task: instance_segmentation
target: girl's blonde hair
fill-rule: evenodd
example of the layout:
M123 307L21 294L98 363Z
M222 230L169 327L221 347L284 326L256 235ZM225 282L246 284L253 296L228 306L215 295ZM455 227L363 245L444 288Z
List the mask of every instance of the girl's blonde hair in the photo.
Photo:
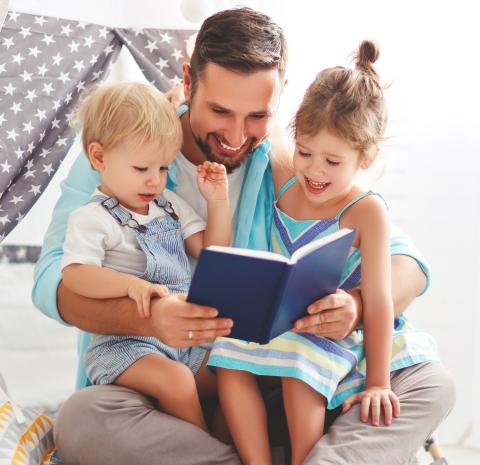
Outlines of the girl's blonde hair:
M308 87L301 104L292 122L292 126L295 137L299 135L313 135L324 129L331 130L350 143L354 149L359 150L362 155L366 155L372 152L376 153L378 145L384 133L387 121L387 111L382 88L379 83L379 77L373 65L378 58L379 52L377 45L370 41L363 41L354 57L355 61L355 68L336 67L323 70L317 76L313 83Z
M180 122L174 108L164 95L153 86L132 82L121 82L97 87L91 90L81 102L73 119L74 125L82 128L82 143L86 154L89 143L96 142L101 144L104 149L110 149L122 142L132 140L139 144L156 142L160 147L167 150L173 154L180 150L182 142L182 130Z

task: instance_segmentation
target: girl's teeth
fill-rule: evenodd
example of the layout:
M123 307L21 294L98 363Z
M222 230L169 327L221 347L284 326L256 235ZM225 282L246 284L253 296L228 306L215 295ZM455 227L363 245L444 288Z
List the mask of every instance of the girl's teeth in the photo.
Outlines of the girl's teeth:
M321 188L325 187L328 183L318 182L313 181L309 179L308 180L309 184L316 188Z

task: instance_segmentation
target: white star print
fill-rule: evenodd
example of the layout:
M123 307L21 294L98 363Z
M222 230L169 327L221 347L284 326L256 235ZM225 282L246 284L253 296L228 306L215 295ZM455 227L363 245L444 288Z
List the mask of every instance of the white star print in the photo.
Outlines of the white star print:
M2 113L1 115L0 113L0 128L3 124L3 123L7 121L7 118L6 120L4 116L5 114L6 113Z
M31 185L31 189L27 192L32 192L34 195L35 196L41 193L40 185Z
M37 113L34 115L41 121L46 118L46 111L44 110L37 109Z
M18 196L13 195L13 198L8 202L13 203L15 204L13 205L15 205L20 202L23 202L23 197L22 195L17 197Z
M62 81L63 84L65 84L65 82L70 80L69 74L68 72L66 73L61 72L61 73L58 79Z
M0 64L0 74L6 72L6 67L5 69L6 64L4 63L2 64Z
M99 37L106 39L108 33L108 29L105 27L103 27L99 32Z
M27 151L29 154L32 154L35 147L35 144L32 142L31 142L28 144Z
M148 49L151 54L153 51L158 49L157 43L156 41L152 41L148 40L148 45L144 48Z
M50 150L48 149L42 148L42 152L38 155L42 158L45 158L50 152Z
M48 68L46 68L45 62L42 66L37 66L38 72L38 74L44 77L47 72L48 72Z
M21 112L24 110L21 107L21 103L17 102L14 102L10 108L14 113L15 115L19 112Z
M52 129L57 128L59 129L60 128L59 124L60 122L61 121L55 118L54 119L51 124L51 127Z
M26 28L25 27L21 27L21 31L18 33L23 36L24 39L28 36L32 35L30 31L31 28L30 27Z
M85 89L85 83L84 81L80 81L77 85L76 88L77 92L80 92Z
M83 70L85 68L84 61L85 60L75 60L75 65L72 67L74 68L79 72Z
M35 89L27 91L27 96L25 98L31 101L29 102L32 102L34 98L38 98L37 97Z
M56 112L60 107L61 105L61 101L59 100L55 100L53 103L53 108Z
M36 45L35 47L31 48L29 48L29 56L34 56L35 58L39 57L37 56L42 53L38 48Z
M17 157L17 159L21 159L22 158L24 153L21 149L21 147L18 147L16 151L15 152L15 153Z
M56 146L57 145L60 147L66 146L67 144L67 138L61 138L59 137L56 142Z
M25 172L24 177L26 179L27 179L31 177L34 177L35 175L36 170L31 170L29 169Z
M98 80L101 75L104 72L101 70L97 72L94 72L93 74L92 81L94 80Z
M43 92L45 92L49 97L50 95L50 93L54 91L54 89L51 83L48 83L43 85Z
M160 70L163 70L163 68L168 67L169 67L168 61L161 58L159 58L158 63L157 61L156 66L158 66Z
M4 40L3 45L7 47L7 50L12 46L14 45L13 38L14 37L10 37L8 38L4 38Z
M12 62L21 65L22 61L26 59L19 53L17 54L12 56L13 59Z
M98 56L96 55L92 55L91 60L90 58L89 64L93 64L92 65L96 63L98 59Z
M78 22L77 26L76 27L81 29L84 30L87 24L88 23L82 22Z
M44 26L42 25L48 21L44 19L43 16L39 16L41 17L35 17L35 24L39 24L42 28Z
M13 92L16 90L15 86L14 88L11 82L7 85L9 86L4 86L5 91L5 95L9 95L13 96Z
M63 58L60 54L60 53L55 54L57 55L52 56L53 62L53 64L58 66L63 59Z
M179 76L175 75L171 80L172 85L174 86L178 85L182 83L182 79Z
M20 14L14 11L8 13L9 15L9 20L15 22L17 21L17 19L20 15Z
M85 42L84 46L89 47L87 48L91 48L91 47L94 42L94 41L91 35L85 38Z
M65 98L64 101L64 102L68 104L72 99L72 93L67 93Z
M161 39L162 43L167 42L165 43L170 44L172 37L166 32L161 34Z
M70 51L71 53L76 52L78 52L78 48L80 44L72 40L72 42L71 43L67 45L70 49Z
M114 47L112 45L108 45L104 50L104 52L106 56L113 52L114 51Z
M34 129L31 123L31 121L27 122L29 123L23 123L23 130L24 132L28 132L29 135L33 129Z
M52 165L51 163L47 165L43 165L43 168L42 172L47 173L49 177L54 170L52 167Z
M181 58L183 58L183 54L182 54L181 50L175 48L173 53L171 54L175 59L177 61Z
M32 79L32 73L28 73L25 69L24 72L19 76L22 77L22 78L24 82L30 81L31 83Z
M22 221L25 215L19 212L16 218L17 223ZM26 254L26 249L23 248L18 250L16 254L18 259L19 252L21 251L25 251L25 256Z
M9 223L12 222L8 219L8 215L4 215L6 216L0 217L0 224L1 222L4 227L7 224L5 223Z
M8 163L8 159L7 161L6 159L4 163L0 165L2 168L2 172L6 172L9 173L12 166Z
M65 34L68 38L69 36L73 30L71 29L69 24L66 26L62 26L62 29L61 34Z
M7 140L11 139L11 140L15 141L19 134L16 133L15 129L10 130L12 131L7 131Z
M55 43L55 40L54 40L52 35L50 35L44 34L43 40L42 38L41 41L45 43L47 46L51 44L51 43Z

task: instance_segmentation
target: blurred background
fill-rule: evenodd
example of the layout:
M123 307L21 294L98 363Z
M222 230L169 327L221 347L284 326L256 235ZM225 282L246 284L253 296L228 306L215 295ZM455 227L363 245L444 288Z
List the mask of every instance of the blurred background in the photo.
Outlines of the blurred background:
M428 292L417 299L407 312L416 325L431 332L439 344L442 359L458 383L456 408L437 432L440 443L452 447L459 464L480 463L480 341L480 304L478 295L480 255L479 226L480 122L478 114L480 105L478 47L480 36L472 2L466 1L383 2L378 0L322 2L316 1L257 0L240 3L270 14L285 31L289 46L288 82L278 113L278 122L287 125L306 88L318 71L326 67L349 64L349 56L365 38L376 40L381 48L377 68L384 83L391 85L386 92L389 107L390 121L379 161L367 181L387 199L394 222L409 234L432 267L432 283ZM6 263L0 263L0 369L15 400L26 405L42 406L53 411L74 388L75 366L75 330L50 321L33 308L30 299L33 265ZM237 5L237 1L189 0L84 0L78 3L55 0L10 0L9 10L116 26L146 28L197 29L203 20L215 11ZM14 231L3 241L1 245L40 246L53 206L59 194L59 185L80 150L77 142L37 203ZM145 79L125 48L120 54L109 80ZM0 46L0 63L4 51Z

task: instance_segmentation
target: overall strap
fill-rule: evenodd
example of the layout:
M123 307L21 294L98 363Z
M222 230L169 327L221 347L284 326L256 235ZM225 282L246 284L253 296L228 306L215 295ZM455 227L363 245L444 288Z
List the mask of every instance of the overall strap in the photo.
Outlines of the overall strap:
M385 201L381 195L371 190L367 190L369 191L364 192L353 199L348 203L339 211L335 217L336 220L338 221L343 213L352 206L359 201L367 196L372 195L374 195L380 197L387 207L388 210L388 207Z
M280 199L285 193L297 180L296 176L290 178L280 189L277 195L276 200L279 201Z

